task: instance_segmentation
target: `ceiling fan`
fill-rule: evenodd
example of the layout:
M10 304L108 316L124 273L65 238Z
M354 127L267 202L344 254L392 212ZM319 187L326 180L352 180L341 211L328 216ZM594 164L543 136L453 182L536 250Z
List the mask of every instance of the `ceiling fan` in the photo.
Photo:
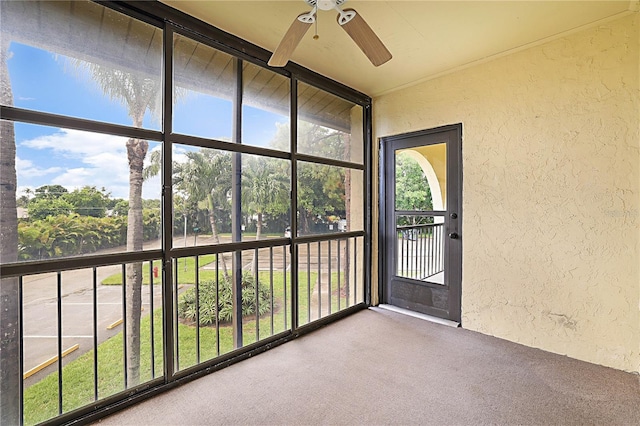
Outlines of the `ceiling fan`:
M374 66L382 65L392 58L391 54L364 19L353 9L343 9L339 7L348 0L303 0L313 8L310 12L299 15L291 25L269 60L268 65L275 67L282 67L286 65L297 46L316 19L316 13L318 9L323 11L334 10L338 12L337 21L368 58Z

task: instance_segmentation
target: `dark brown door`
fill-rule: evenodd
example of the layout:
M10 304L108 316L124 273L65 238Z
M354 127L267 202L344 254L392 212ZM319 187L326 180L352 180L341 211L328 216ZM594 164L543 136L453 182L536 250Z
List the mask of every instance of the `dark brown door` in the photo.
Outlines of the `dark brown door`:
M381 243L380 263L382 267L381 300L385 303L450 320L460 322L461 310L461 273L462 267L461 196L462 166L461 146L462 126L458 124L439 128L383 138L381 142L382 167L381 174L381 206L384 213L381 223Z

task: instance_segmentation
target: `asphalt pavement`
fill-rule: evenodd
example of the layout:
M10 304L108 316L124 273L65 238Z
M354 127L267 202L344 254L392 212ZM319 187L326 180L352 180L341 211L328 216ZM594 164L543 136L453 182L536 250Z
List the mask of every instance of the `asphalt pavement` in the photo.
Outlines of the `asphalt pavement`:
M49 273L24 276L23 281L23 330L24 334L23 359L23 371L27 373L58 354L58 334L62 335L62 352L77 344L79 348L63 358L63 365L94 348L94 297L93 268L83 269L61 272L60 301L61 330L58 330L58 282L57 273ZM97 343L99 344L112 337L122 330L122 324L118 324L123 312L123 288L119 285L106 285L100 284L104 279L122 270L120 264L97 268L96 293L96 315ZM321 270L325 282L328 266L327 257L327 243L323 242L319 247L317 243L300 245L301 269L306 270L307 258L312 271ZM258 253L258 269L262 271L271 269L271 255L273 255L273 270L289 269L291 261L288 248L276 247L272 252L268 249L260 249ZM51 373L57 371L57 362L35 373L25 380L25 388ZM142 290L143 316L150 314L151 295L149 285L144 285ZM159 277L153 288L153 299L154 309L161 306L161 281ZM243 254L243 263L245 270L251 267L254 250L245 250ZM201 235L196 242L198 245L213 244L213 238ZM159 247L159 241L153 241L145 244L145 249L153 249ZM334 243L332 269L337 270L336 258L337 250ZM183 246L184 241L181 237L173 241L176 247ZM116 248L96 254L124 251L124 248ZM193 245L194 241L190 238L186 244ZM230 254L226 255L230 266ZM318 249L322 250L319 260ZM201 268L211 268L204 264ZM221 242L228 242L223 237Z

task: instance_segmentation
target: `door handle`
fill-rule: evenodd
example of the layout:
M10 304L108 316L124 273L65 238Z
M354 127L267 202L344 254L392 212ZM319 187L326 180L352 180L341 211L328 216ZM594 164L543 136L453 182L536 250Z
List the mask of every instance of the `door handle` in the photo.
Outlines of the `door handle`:
M454 232L453 233L449 233L449 238L453 239L457 239L459 238L459 234L458 234Z

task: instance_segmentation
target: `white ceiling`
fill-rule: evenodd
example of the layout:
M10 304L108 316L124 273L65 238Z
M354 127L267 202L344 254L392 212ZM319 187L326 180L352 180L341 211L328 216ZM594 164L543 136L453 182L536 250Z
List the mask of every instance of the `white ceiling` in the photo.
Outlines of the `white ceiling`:
M358 11L393 54L393 59L380 67L374 67L337 23L335 11L318 11L318 40L313 40L314 28L310 29L293 54L292 61L370 95L374 96L464 67L475 62L516 50L591 25L638 10L639 1L456 1L413 1L379 0L361 1L353 0L342 6ZM267 0L248 1L162 0L166 4L273 52L292 22L299 14L309 11L310 7L302 0L275 1Z

